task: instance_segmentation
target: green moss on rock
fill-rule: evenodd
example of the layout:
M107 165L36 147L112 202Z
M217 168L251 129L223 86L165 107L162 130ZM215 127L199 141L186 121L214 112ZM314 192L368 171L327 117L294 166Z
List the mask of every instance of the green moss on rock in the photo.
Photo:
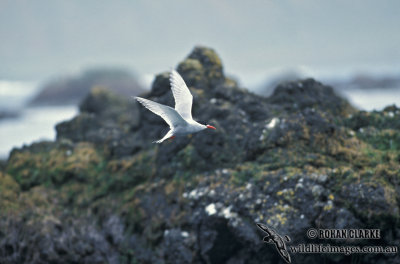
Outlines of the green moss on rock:
M18 183L9 175L5 173L1 172L0 173L0 206L1 210L0 214L6 214L10 212L10 211L14 211L18 206L18 198L20 191L20 187Z
M59 185L71 180L84 181L88 181L92 178L96 177L96 169L98 165L102 163L102 158L91 143L79 143L74 146L70 146L66 147L57 145L48 151L33 152L29 150L16 151L10 157L7 168L7 172L20 184L22 189L26 190L36 185L45 184L52 184Z

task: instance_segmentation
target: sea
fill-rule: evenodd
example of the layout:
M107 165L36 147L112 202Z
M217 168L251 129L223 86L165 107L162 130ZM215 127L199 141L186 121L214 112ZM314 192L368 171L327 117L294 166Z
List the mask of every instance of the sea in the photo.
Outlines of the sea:
M54 140L56 136L55 125L60 122L73 118L78 112L78 107L74 105L56 106L40 106L35 107L29 106L28 102L40 91L41 83L35 82L0 80L0 113L4 111L18 113L17 117L4 118L0 119L0 159L7 159L12 148L19 148L37 141L46 140ZM339 93L350 101L353 105L362 110L370 111L383 109L385 106L393 104L400 105L400 87L389 89L383 89L377 87L369 90L361 89L340 90ZM246 82L242 85L246 88ZM249 90L253 90L250 84Z
M39 91L41 85L36 82L29 82L0 80L0 112L16 113L17 117L9 117L0 119L0 159L7 159L10 151L14 148L19 148L37 141L46 140L54 140L56 136L55 125L60 122L73 118L78 112L78 107L74 105L58 106L50 106L30 107L28 103Z

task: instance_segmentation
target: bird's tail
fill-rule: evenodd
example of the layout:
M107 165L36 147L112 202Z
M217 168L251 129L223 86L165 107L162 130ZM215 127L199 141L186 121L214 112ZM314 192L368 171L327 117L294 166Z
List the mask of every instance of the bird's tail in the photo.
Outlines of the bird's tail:
M155 143L161 143L167 139L173 136L173 134L172 130L169 130L167 134L162 138L160 140L154 141L152 142Z

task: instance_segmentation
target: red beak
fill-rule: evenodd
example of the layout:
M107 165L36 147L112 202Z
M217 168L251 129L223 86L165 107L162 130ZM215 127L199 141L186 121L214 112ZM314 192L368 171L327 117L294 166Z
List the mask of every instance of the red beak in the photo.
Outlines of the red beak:
M208 125L205 127L212 129L216 129L214 126Z

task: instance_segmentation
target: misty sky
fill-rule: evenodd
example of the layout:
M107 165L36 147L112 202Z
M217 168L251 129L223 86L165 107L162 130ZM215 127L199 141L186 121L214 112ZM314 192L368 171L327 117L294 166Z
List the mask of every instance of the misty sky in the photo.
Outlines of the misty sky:
M271 71L276 68L306 66L316 69L378 67L390 67L400 63L400 0L388 1L317 1L313 0L291 1L287 0L267 1L183 1L128 1L70 0L66 1L52 0L0 0L0 79L31 80L42 80L52 76L79 71L87 67L100 65L125 66L141 75L158 73L169 69L183 59L198 44L213 47L221 56L228 72L239 76Z

